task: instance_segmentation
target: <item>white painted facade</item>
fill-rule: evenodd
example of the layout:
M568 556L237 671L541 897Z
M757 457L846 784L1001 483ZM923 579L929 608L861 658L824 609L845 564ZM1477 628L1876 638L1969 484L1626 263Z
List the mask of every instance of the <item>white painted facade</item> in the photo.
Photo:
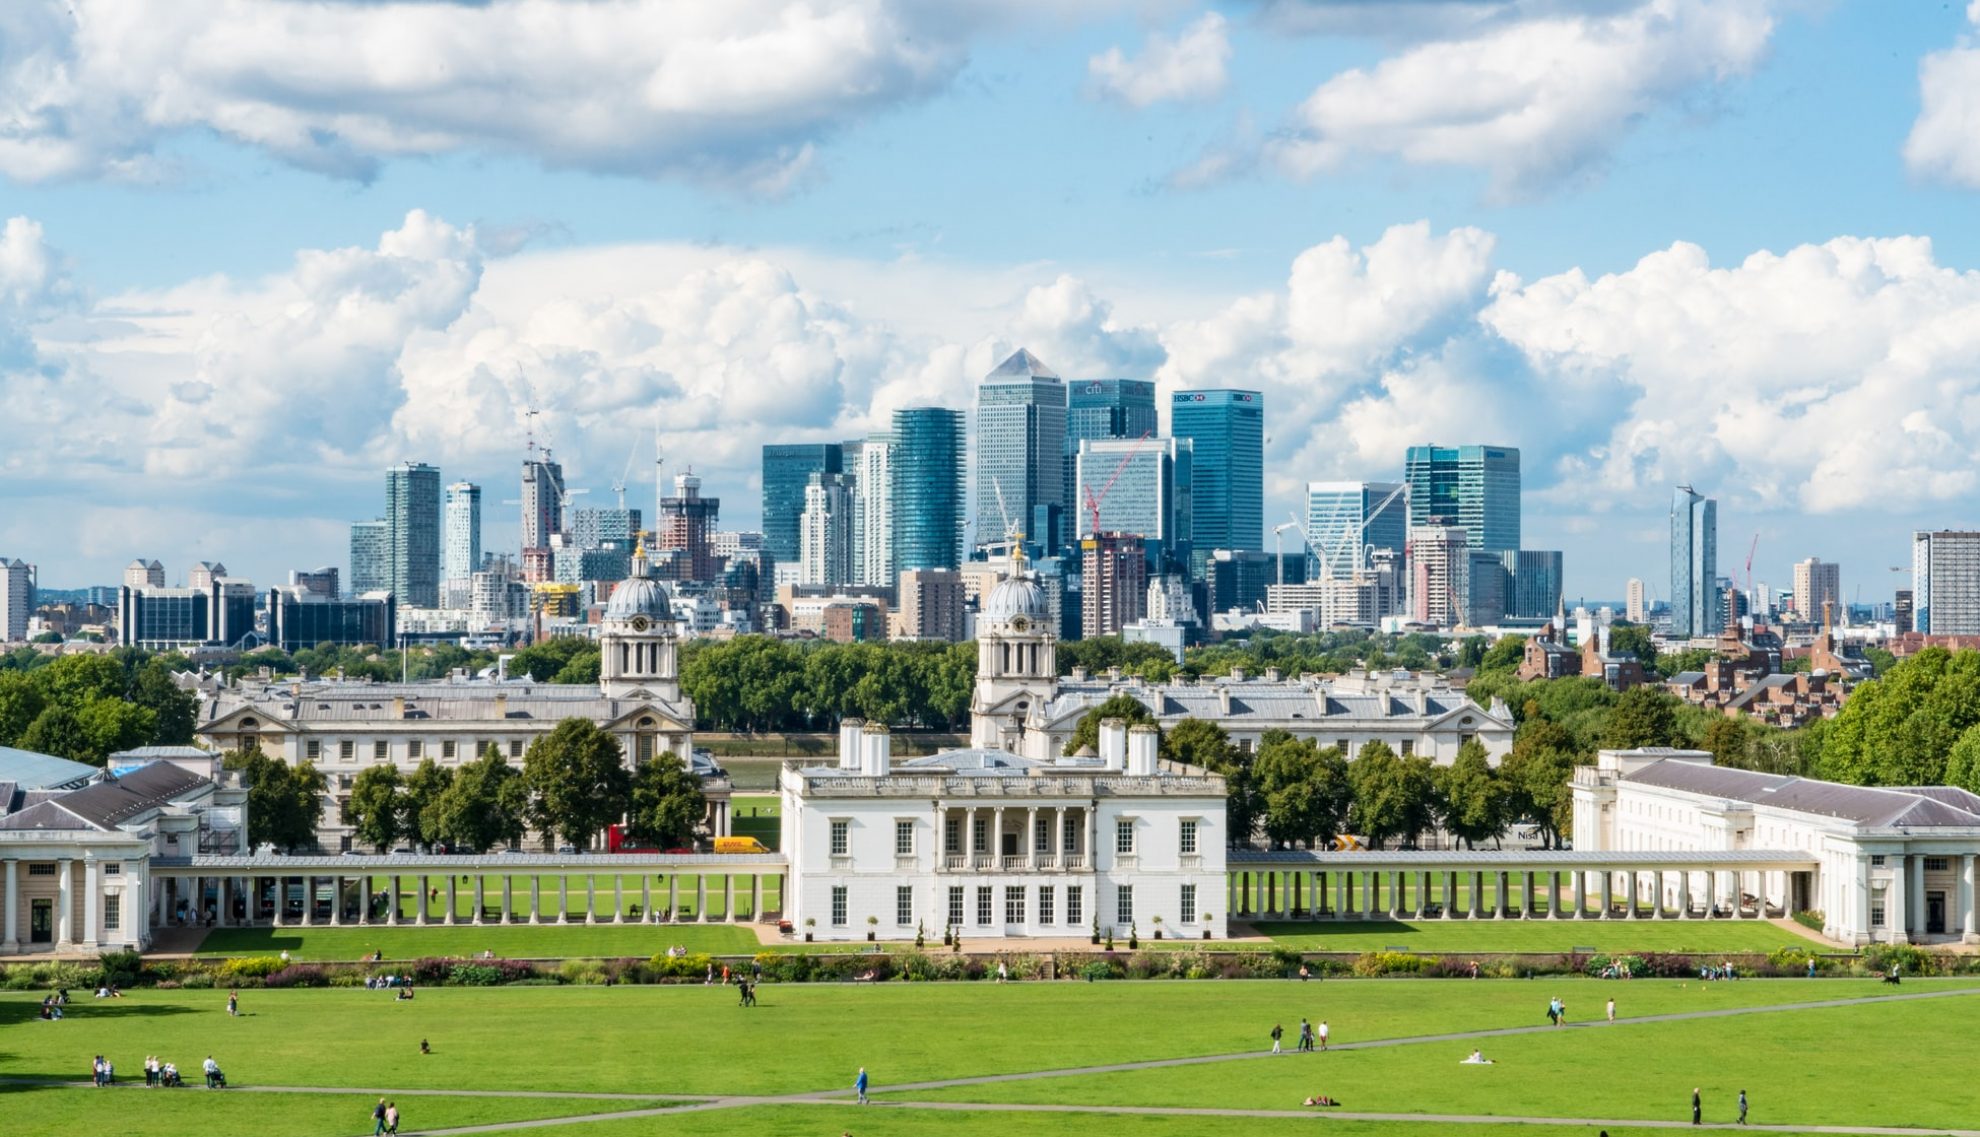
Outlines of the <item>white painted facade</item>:
M1980 797L1954 787L1872 788L1718 768L1708 752L1651 749L1601 752L1596 766L1577 768L1574 783L1574 845L1577 852L1775 850L1803 853L1818 865L1812 872L1696 873L1661 879L1666 901L1704 899L1708 910L1762 904L1823 913L1825 935L1843 942L1980 942L1980 917L1976 916L1976 861L1980 859Z

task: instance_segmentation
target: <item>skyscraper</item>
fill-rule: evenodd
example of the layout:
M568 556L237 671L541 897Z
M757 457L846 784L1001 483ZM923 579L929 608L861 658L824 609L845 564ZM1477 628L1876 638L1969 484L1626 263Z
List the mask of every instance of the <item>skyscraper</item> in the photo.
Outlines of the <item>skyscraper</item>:
M1077 458L1075 480L1077 509L1075 533L1082 538L1095 534L1093 515L1087 504L1089 493L1098 504L1099 532L1141 535L1165 563L1164 571L1187 572L1193 521L1193 444L1187 439L1136 439L1084 440Z
M852 580L853 513L850 479L841 474L813 473L805 490L805 507L801 515L800 566L800 583L811 585L836 585L848 583Z
M354 522L351 527L350 551L349 591L352 596L361 596L372 591L390 591L389 538L386 522L382 519Z
M1170 432L1173 439L1191 441L1193 454L1192 555L1198 564L1214 549L1259 550L1263 548L1263 399L1257 391L1216 389L1177 391L1172 398Z
M1502 552L1521 548L1520 453L1516 448L1479 445L1444 447L1424 445L1407 448L1405 479L1409 487L1409 525L1459 525L1466 530L1471 548Z
M1065 468L1067 392L1059 377L1028 351L1020 349L987 375L978 389L975 521L979 546L1002 541L1005 516L1048 556L1055 552L1063 536L1067 503Z
M19 642L25 640L29 617L35 608L36 568L20 560L0 557L0 642Z
M1561 602L1564 558L1562 551L1518 550L1498 553L1507 576L1507 592L1503 614L1516 619L1545 619L1552 616ZM1474 583L1474 609L1478 605Z
M1154 382L1145 380L1101 379L1068 382L1067 386L1068 400L1066 448L1066 476L1071 498L1068 507L1076 510L1081 503L1077 493L1076 464L1080 444L1087 440L1133 439L1154 435L1159 429Z
M1672 635L1683 637L1715 635L1722 628L1723 599L1714 593L1717 578L1716 545L1716 502L1686 485L1675 490L1671 510L1671 583Z
M858 477L854 502L857 554L854 576L857 583L891 588L895 582L893 535L895 518L892 507L893 482L891 468L894 452L894 436L888 432L876 432L865 440L860 451Z
M1932 635L1980 635L1980 531L1915 531L1913 539L1913 577L1914 631Z
M1633 624L1645 624L1648 608L1645 584L1641 579L1631 578L1626 585L1625 611L1626 619Z
M806 506L806 488L813 473L839 474L843 472L843 451L838 443L813 443L809 444L769 444L762 448L762 516L763 550L778 564L796 564L800 554L800 518Z
M400 607L437 608L439 596L441 537L441 485L439 469L423 463L404 462L387 470L386 507L388 587Z
M1080 539L1083 558L1081 605L1081 633L1085 637L1119 634L1122 628L1143 618L1145 614L1148 583L1147 556L1142 538L1134 534L1102 533Z
M533 457L525 460L522 467L521 502L521 549L548 549L551 535L564 532L563 503L565 484L561 464L551 459L547 448L540 458Z
M896 574L919 570L960 569L963 554L967 445L965 412L941 407L920 407L897 410L892 417L891 496L892 563Z
M127 565L124 572L123 583L125 587L140 588L163 588L165 584L165 571L160 561L139 558Z
M1845 615L1841 610L1840 566L1810 557L1794 566L1794 602L1796 611L1802 620L1816 622L1824 620L1826 608L1835 608L1834 616L1838 619Z
M481 567L481 489L474 483L463 481L447 485L445 493L445 509L441 576L442 580L459 582L464 586L474 572Z
M1462 526L1428 525L1412 527L1409 534L1408 550L1411 614L1417 622L1448 628L1467 622L1470 615L1470 559L1469 536Z
M701 496L701 478L685 471L674 476L675 495L659 500L659 516L656 522L655 547L657 552L670 554L674 565L666 575L692 581L711 581L716 575L711 539L718 519L720 499Z
M1404 550L1407 538L1407 509L1400 482L1308 482L1307 487L1306 537L1310 547L1308 578L1315 581L1324 577L1344 579L1369 565L1368 553L1375 549Z

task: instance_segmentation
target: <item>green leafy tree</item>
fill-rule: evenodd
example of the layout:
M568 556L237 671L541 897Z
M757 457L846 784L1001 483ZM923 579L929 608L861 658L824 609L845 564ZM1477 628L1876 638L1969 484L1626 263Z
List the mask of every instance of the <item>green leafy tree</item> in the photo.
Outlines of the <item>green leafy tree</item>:
M182 746L192 744L197 715L197 702L191 693L180 689L173 681L171 667L162 659L152 658L137 669L131 685L131 702L152 712L153 727L149 743L156 745Z
M1394 838L1415 835L1433 823L1436 809L1436 791L1432 765L1426 757L1399 758L1386 744L1370 740L1346 769L1354 796L1349 825L1366 839L1372 848L1380 848Z
M102 761L75 708L65 701L56 701L41 710L20 736L18 744L22 749L83 762L101 765Z
M1321 747L1313 739L1296 739L1283 732L1273 732L1276 736L1261 745L1256 761L1256 780L1264 805L1266 833L1276 846L1288 847L1303 841L1311 848L1327 847L1346 826L1353 799L1347 761L1337 747Z
M327 781L315 764L307 761L294 768L254 747L243 751L230 751L223 755L223 765L239 772L248 793L249 844L257 848L267 844L288 852L314 848L317 843L316 832L327 790Z
M1440 797L1444 806L1444 824L1448 831L1472 848L1479 840L1496 839L1505 828L1508 796L1504 782L1491 766L1484 746L1474 738L1462 743L1453 763L1439 772Z
M633 772L628 827L630 835L641 843L664 848L692 845L697 828L705 816L706 804L699 780L678 757L670 752L661 752Z
M530 679L537 682L568 681L559 678L561 672L580 656L587 654L597 656L598 648L590 640L577 637L554 637L518 650L510 661L510 674L527 674ZM594 672L592 682L597 680Z
M1156 716L1147 706L1133 696L1123 693L1111 696L1081 717L1063 750L1066 756L1076 755L1081 749L1091 746L1097 753L1099 726L1104 719L1120 718L1129 726L1143 723L1157 725Z
M405 781L402 797L404 803L403 824L406 833L429 847L439 842L437 816L432 814L432 807L451 784L455 775L452 769L439 766L431 757L426 757Z
M493 847L514 845L523 835L528 792L520 772L510 765L492 744L481 757L462 766L425 812L432 822L435 838L458 850L481 852Z
M1623 692L1609 712L1602 736L1603 746L1615 749L1631 749L1641 747L1670 746L1678 742L1675 715L1676 698L1656 686L1642 685Z
M1658 656L1651 629L1647 626L1617 620L1610 625L1610 650L1612 654L1632 656L1647 668L1654 670L1658 667Z
M1904 660L1879 678L1859 684L1827 728L1820 759L1820 774L1835 780L1867 785L1934 785L1946 782L1950 752L1969 729L1980 724L1980 652L1928 648Z
M528 820L544 836L546 846L554 833L576 848L588 848L599 833L625 815L629 804L630 774L624 766L621 745L587 719L565 718L549 733L532 743L525 755L522 776L529 793Z
M1557 847L1563 833L1572 831L1572 795L1568 784L1579 756L1572 738L1564 728L1547 719L1536 717L1523 724L1515 739L1513 749L1498 769L1505 788L1505 807L1508 820L1524 820L1539 827L1546 847Z
M93 697L122 697L127 693L128 679L124 665L108 654L80 654L60 657L34 674L49 702L77 707Z
M1749 736L1746 728L1738 718L1718 714L1707 724L1700 741L1700 747L1712 753L1715 765L1733 768L1749 768L1748 753Z
M403 784L396 768L389 764L368 766L356 776L349 798L340 810L343 823L354 828L354 837L358 842L372 846L382 853L388 850L406 830L404 813Z
M1527 637L1513 636L1503 636L1486 651L1476 665L1478 671L1484 673L1509 673L1515 671L1523 661Z
M1945 783L1963 788L1974 793L1980 793L1980 724L1965 730L1949 751L1946 767Z
M24 733L46 707L46 700L39 685L26 672L0 671L0 745L18 745Z
M596 646L575 653L549 680L554 683L575 685L594 684L599 681L602 663L601 651Z
M1236 848L1250 843L1264 814L1264 801L1255 777L1253 757L1231 744L1227 732L1214 722L1191 717L1180 720L1164 737L1164 747L1170 760L1201 768L1223 776L1226 782L1226 826L1228 843Z

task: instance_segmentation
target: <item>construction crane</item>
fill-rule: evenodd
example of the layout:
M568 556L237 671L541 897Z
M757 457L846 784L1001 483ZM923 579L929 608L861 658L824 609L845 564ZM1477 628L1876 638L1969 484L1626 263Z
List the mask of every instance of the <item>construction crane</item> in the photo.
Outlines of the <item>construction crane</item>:
M1281 537L1286 530L1291 529L1299 532L1304 544L1307 540L1307 534L1295 515L1289 515L1289 521L1276 526L1273 531L1275 543L1275 557L1277 573L1276 583L1280 586L1284 586L1284 564Z
M1754 584L1752 568L1759 538L1759 534L1756 531L1749 548L1749 552L1745 562L1746 590L1750 598L1754 591Z
M1083 487L1085 506L1090 516L1090 526L1089 535L1098 536L1101 530L1100 517L1100 506L1129 464L1137 455L1153 431L1149 431L1141 435L1116 466L1107 483L1096 497L1090 485Z
M636 437L629 452L627 461L620 477L611 484L611 488L615 495L618 509L622 511L626 510L626 499L625 494L636 457L639 441Z
M1407 482L1399 485L1386 496L1373 509L1367 510L1360 521L1346 528L1335 542L1329 547L1318 549L1323 581L1331 581L1331 562L1336 554L1345 546L1359 539L1368 527L1397 499L1406 495ZM1306 534L1309 545L1313 544L1311 534Z

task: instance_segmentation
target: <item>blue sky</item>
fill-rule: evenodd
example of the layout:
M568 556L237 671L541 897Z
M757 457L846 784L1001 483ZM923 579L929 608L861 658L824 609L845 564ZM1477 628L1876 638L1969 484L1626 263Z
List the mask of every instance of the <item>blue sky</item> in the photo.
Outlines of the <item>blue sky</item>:
M685 15L677 4L186 2L165 16L121 0L28 3L0 16L0 217L17 218L0 244L0 552L38 562L50 587L109 581L131 556L221 560L259 582L344 557L343 526L378 511L385 464L415 457L509 495L528 402L581 481L600 495L657 416L672 466L695 462L729 526L755 523L754 447L767 439L853 436L898 405L968 402L970 383L1011 346L1027 345L1069 377L1109 374L1264 389L1273 423L1268 513L1284 515L1305 479L1395 476L1408 441L1512 443L1526 451L1527 544L1566 550L1569 594L1616 598L1632 574L1665 588L1661 537L1670 485L1687 480L1719 495L1726 559L1760 534L1755 577L1783 584L1801 556L1843 560L1846 592L1887 598L1913 527L1972 524L1980 365L1980 5L1675 0L1009 4L863 0L811 4L812 26L774 0ZM490 545L513 541L513 521L491 504Z

